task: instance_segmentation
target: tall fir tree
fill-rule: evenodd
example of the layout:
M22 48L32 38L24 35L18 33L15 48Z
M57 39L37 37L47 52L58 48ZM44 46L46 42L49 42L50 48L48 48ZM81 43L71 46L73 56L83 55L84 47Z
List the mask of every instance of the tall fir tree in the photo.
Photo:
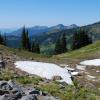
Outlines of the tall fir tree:
M58 38L56 43L55 46L55 54L60 54L61 53L61 49L60 38Z
M22 30L22 48L25 49L26 49L26 36L25 25Z
M61 37L61 42L60 40L61 44L61 49L62 53L66 52L67 51L66 44L67 46L66 38L66 34L64 32Z
M7 43L7 37L5 32L4 34L4 44L6 47Z
M32 52L35 52L35 45L34 41L33 41L31 49Z
M58 39L55 45L55 54L59 54L63 53L67 51L66 44L67 46L66 38L66 34L64 32Z
M40 47L38 42L37 44L36 42L35 46L34 50L35 48L35 53L38 53L39 55L40 51Z
M4 45L4 39L3 34L2 36L0 32L0 44Z
M25 29L25 27L24 25L22 32L22 48L29 51L31 50L31 42L30 42L28 30Z
M80 30L74 33L73 38L72 50L78 49L92 43L92 39L90 38L85 30L81 29Z
M40 48L39 43L35 43L33 40L31 51L34 53L40 53Z
M31 50L31 43L30 42L28 30L25 32L26 38L26 45L25 49L29 51Z

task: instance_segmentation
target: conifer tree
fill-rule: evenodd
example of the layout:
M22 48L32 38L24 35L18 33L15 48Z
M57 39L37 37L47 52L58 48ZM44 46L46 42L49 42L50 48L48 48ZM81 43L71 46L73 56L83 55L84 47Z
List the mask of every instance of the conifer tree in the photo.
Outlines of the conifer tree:
M24 25L22 32L22 48L25 49L26 49L26 36L25 27Z
M7 43L7 37L5 32L4 34L4 44L6 47Z
M92 39L88 36L87 32L81 29L80 30L74 33L73 37L73 41L72 48L73 50L78 49L92 43Z
M40 48L39 43L36 43L34 49L35 49L35 53L40 53Z
M25 29L25 27L24 25L22 32L22 48L29 51L31 50L31 45L29 37L28 30Z
M63 53L67 51L66 44L67 46L66 37L65 33L63 33L58 39L55 45L55 54L59 54Z
M60 40L61 46L61 53L63 53L67 51L66 44L67 46L66 40L66 36L64 32L61 37L61 42Z
M33 42L32 45L31 51L34 53L40 53L40 48L39 43L37 43Z
M4 39L3 34L2 36L0 32L0 44L4 45Z
M35 52L35 45L34 41L33 41L31 49L32 52Z
M28 29L25 33L26 39L26 45L25 49L29 51L31 50L31 44L30 43Z
M61 48L60 39L59 37L55 45L55 54L60 54L61 52Z

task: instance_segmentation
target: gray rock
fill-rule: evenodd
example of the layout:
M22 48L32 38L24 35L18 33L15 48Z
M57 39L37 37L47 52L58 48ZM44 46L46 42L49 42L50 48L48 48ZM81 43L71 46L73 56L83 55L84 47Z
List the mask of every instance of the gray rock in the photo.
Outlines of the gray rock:
M9 90L7 91L12 90L12 87L6 82L8 81L0 81L0 89L5 90Z
M0 95L9 94L9 91L4 90L0 90Z
M23 96L20 100L37 100L37 97L34 95L25 95L27 96Z
M32 90L28 92L30 93L28 94L40 95L40 91L38 90Z
M5 62L2 60L0 60L0 70L4 69L5 67Z
M63 79L60 77L62 76L53 76L52 79L54 81Z
M2 98L0 100L18 100L17 96L16 95L6 94L0 97Z
M21 87L16 84L13 80L9 80L8 83L13 89L12 88L12 93L18 93L16 92L23 94L24 94L24 93Z

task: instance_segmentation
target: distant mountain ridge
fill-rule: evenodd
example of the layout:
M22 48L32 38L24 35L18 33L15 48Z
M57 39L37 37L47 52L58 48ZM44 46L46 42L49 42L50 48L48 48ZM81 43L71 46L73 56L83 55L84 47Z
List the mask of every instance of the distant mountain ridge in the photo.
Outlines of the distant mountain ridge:
M40 35L42 33L48 33L57 32L63 30L77 28L78 26L74 24L73 24L69 26L66 26L62 24L58 24L58 25L50 27L46 26L37 26L26 28L26 30L27 28L29 32L29 36L38 35ZM23 30L22 26L21 28L12 32L8 33L7 32L7 36L11 36L9 35L14 36L20 37L22 33L22 28Z
M35 41L42 45L46 46L47 45L52 45L52 44L54 45L57 39L62 33L66 33L67 39L67 43L70 44L71 44L72 39L73 35L77 29L78 30L79 28L83 28L83 29L88 31L86 32L90 35L88 36L91 36L93 41L95 41L100 40L100 22L98 22L88 25L80 27L76 26L78 25L73 24L69 26L64 26L63 24L59 24L55 26L50 27L44 26L36 26L28 28L30 39L31 41ZM17 48L15 47L19 47L21 46L20 42L21 44L21 40L22 28L21 28L17 30L12 32L13 33L7 33L7 46Z

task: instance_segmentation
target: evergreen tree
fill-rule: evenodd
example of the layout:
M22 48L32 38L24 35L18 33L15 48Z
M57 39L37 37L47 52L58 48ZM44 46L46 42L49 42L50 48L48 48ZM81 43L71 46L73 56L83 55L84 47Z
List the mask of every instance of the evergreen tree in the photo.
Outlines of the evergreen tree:
M60 54L61 53L61 49L60 38L59 38L56 43L55 46L55 54Z
M7 43L7 37L5 32L4 34L4 44L6 47Z
M66 37L65 33L63 33L58 39L55 45L55 54L59 54L63 53L67 51L66 44L67 46Z
M39 43L36 43L34 49L35 49L35 53L40 53L40 48Z
M26 44L25 49L29 51L31 50L31 46L28 33L28 29L25 34L26 40Z
M32 45L31 51L34 53L40 53L40 47L38 43L33 42Z
M22 32L22 48L25 49L26 49L26 36L25 27L24 25Z
M64 32L61 37L60 43L61 45L61 53L63 53L67 51L66 44L67 46L66 40L66 36Z
M35 52L35 45L34 41L33 41L31 49L32 52Z
M1 34L0 32L0 44L4 45L4 38Z
M22 48L29 51L31 50L31 45L28 34L28 30L25 29L25 27L24 25L22 32Z
M74 33L73 37L73 41L72 48L73 50L78 49L92 43L92 41L89 37L86 31L85 31L81 29L80 30Z

